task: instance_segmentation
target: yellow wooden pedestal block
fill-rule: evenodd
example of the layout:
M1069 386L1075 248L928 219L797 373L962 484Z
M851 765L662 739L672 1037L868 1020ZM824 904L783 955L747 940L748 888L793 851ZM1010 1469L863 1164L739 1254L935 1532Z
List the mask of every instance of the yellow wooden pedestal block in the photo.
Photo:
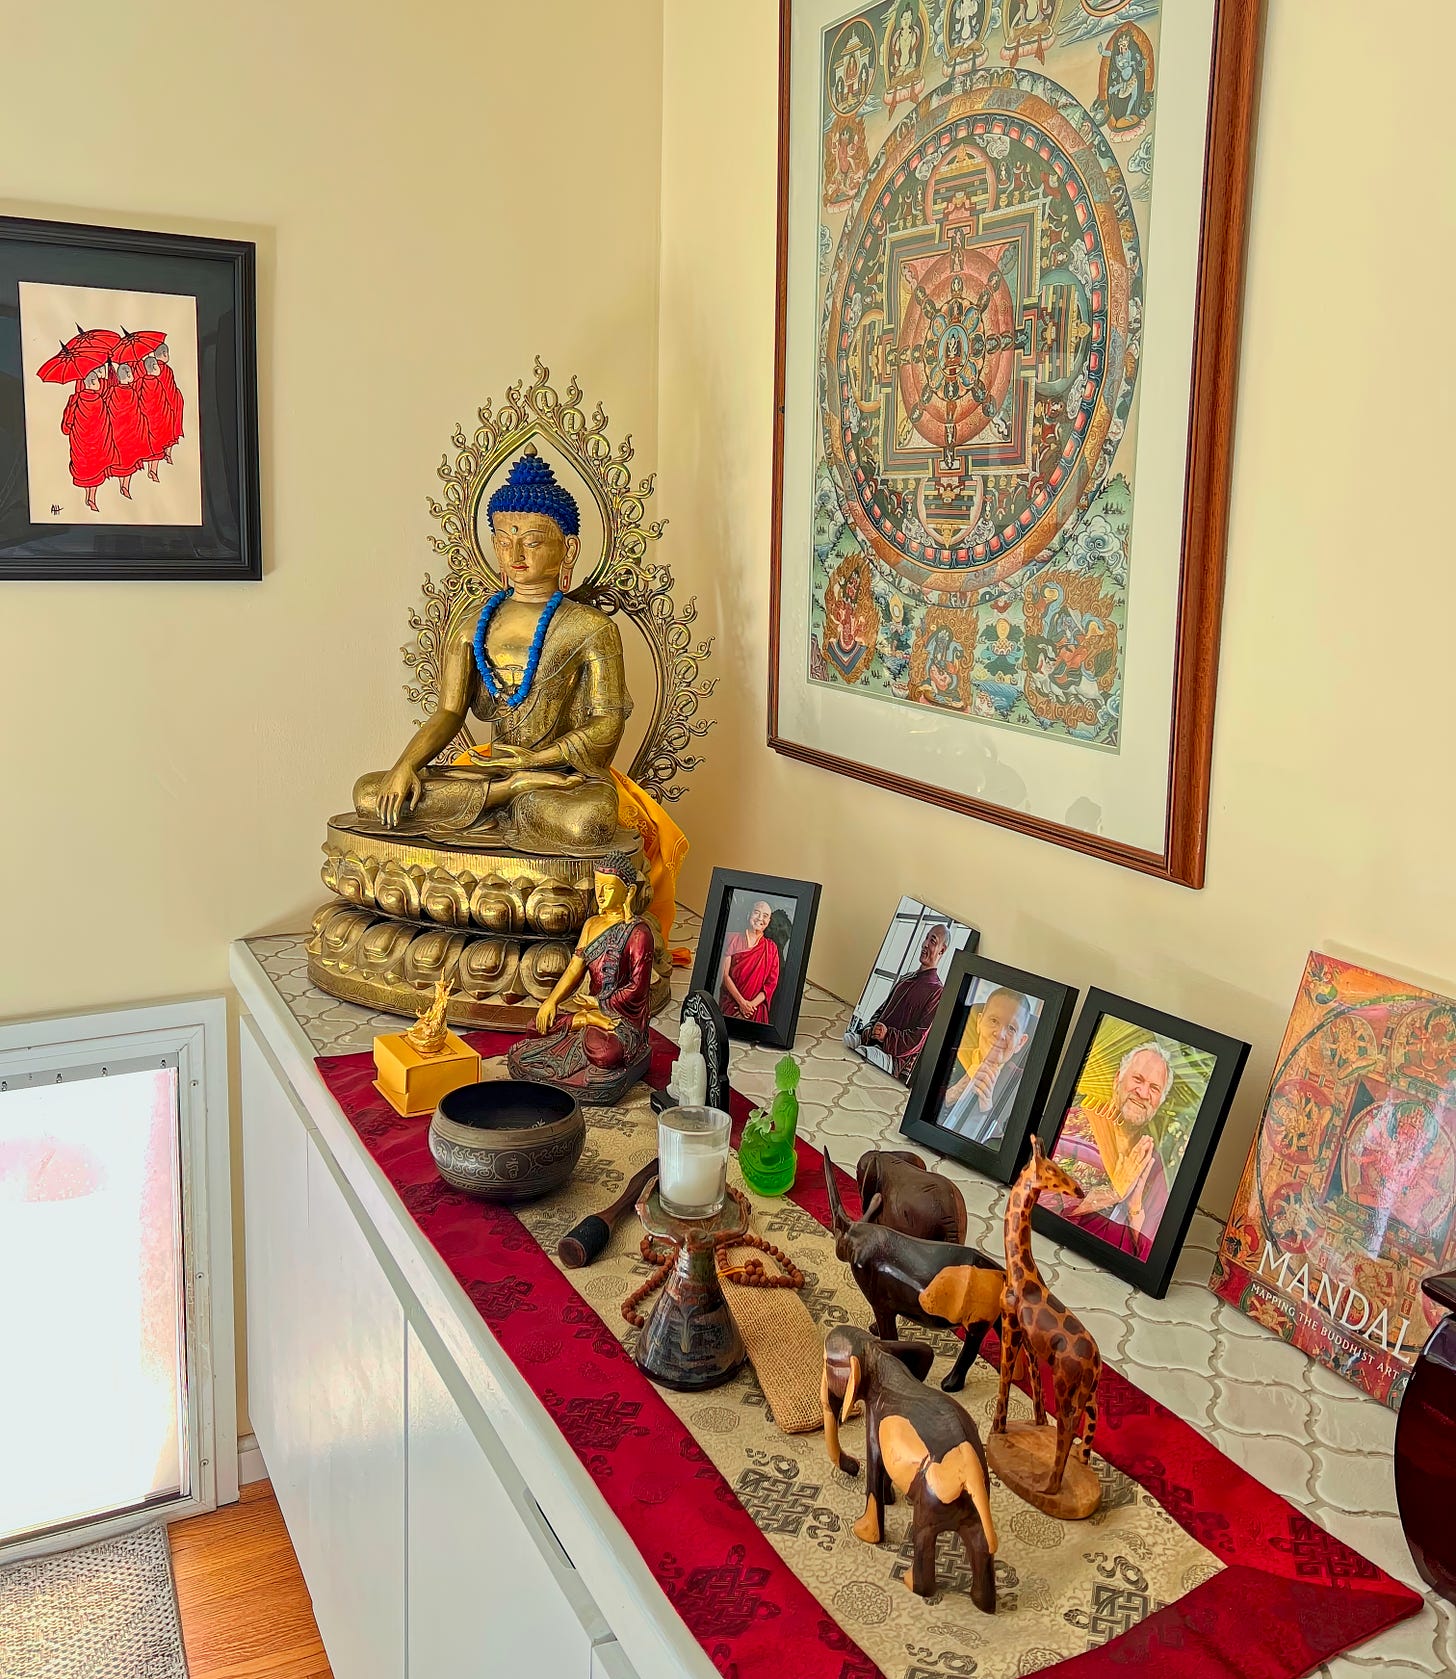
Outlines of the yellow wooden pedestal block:
M480 1056L452 1031L446 1034L445 1047L435 1054L426 1056L409 1043L404 1033L381 1035L374 1040L374 1058L378 1076L374 1085L401 1115L408 1117L432 1113L444 1095L464 1085L476 1082L480 1079Z

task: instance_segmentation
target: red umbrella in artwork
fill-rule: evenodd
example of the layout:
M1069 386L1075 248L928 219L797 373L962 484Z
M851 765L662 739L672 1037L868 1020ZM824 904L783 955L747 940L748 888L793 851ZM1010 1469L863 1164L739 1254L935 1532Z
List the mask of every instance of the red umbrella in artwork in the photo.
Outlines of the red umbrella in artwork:
M110 351L110 359L115 363L137 363L163 343L166 338L165 332L151 331L129 332L123 328L123 332Z
M121 335L109 328L79 329L77 335L70 340L60 344L59 351L38 369L38 377L45 382L66 383L82 380L110 358L115 347L120 343Z

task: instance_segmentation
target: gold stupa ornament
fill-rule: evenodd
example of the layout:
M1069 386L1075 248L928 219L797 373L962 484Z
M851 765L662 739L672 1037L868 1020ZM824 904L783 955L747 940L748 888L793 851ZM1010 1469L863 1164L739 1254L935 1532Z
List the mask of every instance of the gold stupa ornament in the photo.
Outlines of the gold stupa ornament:
M653 997L665 999L669 969L663 945L686 841L664 807L681 795L680 776L699 762L690 747L710 726L697 712L713 685L700 677L711 644L693 639L694 604L674 605L670 569L648 557L663 525L646 517L654 479L633 479L631 438L612 446L600 404L587 416L576 380L559 396L538 360L533 381L511 386L498 410L487 403L471 438L457 427L454 460L442 458L443 497L429 501L442 533L431 540L448 565L438 583L426 576L423 609L410 614L416 642L404 654L413 679L405 691L425 715L392 764L360 776L350 809L329 823L323 878L336 899L317 913L309 952L311 977L326 991L377 1008L414 1014L439 983L449 986L448 1018L463 1025L527 1024L565 971L592 904L595 866L606 855L625 851L644 880L658 955ZM642 638L652 665L651 714L627 769L615 766L632 711L622 647L623 629Z

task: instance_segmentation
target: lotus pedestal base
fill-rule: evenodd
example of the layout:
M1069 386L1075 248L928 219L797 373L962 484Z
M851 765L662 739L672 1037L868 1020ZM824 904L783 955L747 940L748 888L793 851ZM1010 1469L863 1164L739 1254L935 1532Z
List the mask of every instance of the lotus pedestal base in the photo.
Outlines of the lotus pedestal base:
M437 980L446 979L454 990L447 1016L453 1025L483 1029L526 1029L569 963L582 927L593 910L593 870L603 853L548 855L440 844L415 836L384 836L360 828L346 815L329 823L322 877L335 897L316 912L308 948L308 976L320 990L379 1012L416 1016L431 1002ZM652 994L653 1010L664 1006L670 996L670 961L654 918L647 913L658 947ZM633 857L645 880L646 860L637 834L619 829L617 849Z

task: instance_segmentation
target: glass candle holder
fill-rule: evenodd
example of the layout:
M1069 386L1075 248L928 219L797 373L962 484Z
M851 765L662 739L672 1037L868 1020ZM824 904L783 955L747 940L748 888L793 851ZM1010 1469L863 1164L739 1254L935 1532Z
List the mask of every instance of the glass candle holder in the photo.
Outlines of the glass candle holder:
M668 1215L683 1219L708 1218L720 1211L725 1198L730 1126L730 1114L711 1107L677 1107L666 1110L659 1116L659 1200Z

